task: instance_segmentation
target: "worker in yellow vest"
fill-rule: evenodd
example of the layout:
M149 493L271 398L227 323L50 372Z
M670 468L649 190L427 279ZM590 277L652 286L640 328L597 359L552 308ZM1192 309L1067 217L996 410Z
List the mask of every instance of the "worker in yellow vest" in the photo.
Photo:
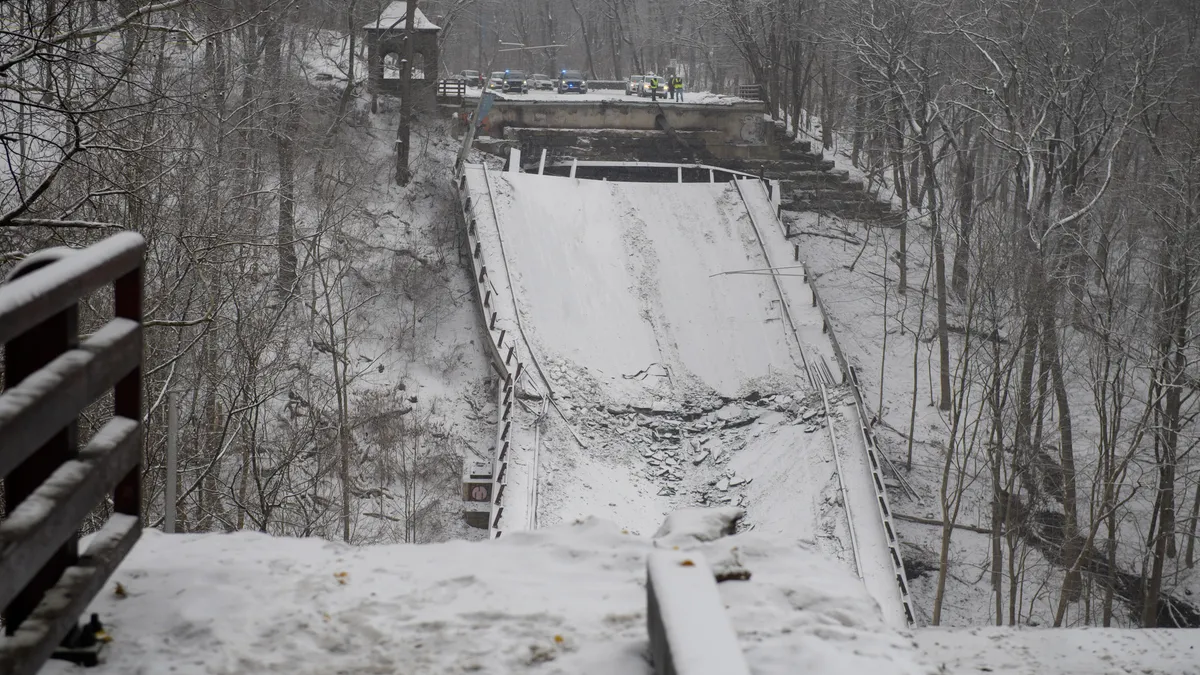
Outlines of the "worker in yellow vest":
M657 76L652 76L649 85L651 93L652 101L656 102L657 100L658 83L659 81Z

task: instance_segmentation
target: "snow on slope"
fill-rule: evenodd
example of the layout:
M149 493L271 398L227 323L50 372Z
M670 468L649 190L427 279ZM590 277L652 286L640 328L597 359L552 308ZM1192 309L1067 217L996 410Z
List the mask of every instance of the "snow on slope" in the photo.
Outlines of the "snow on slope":
M952 674L986 673L1006 675L1194 675L1200 671L1200 631L1183 629L1157 629L1143 630L1091 628L1081 629L1023 629L985 627L968 629L929 628L914 632L914 641L929 662Z
M783 326L777 293L766 276L711 276L722 272L766 266L752 231L737 222L746 213L732 185L623 183L506 173L490 177L519 304L527 317L525 327L539 352L565 357L588 370L605 385L628 395L644 394L647 380L624 380L656 362L669 365L672 388L685 392L701 388L731 397L744 395L763 381L776 377L783 383L798 383L802 365L797 348ZM486 200L488 195L473 191L473 198Z
M104 592L92 604L114 637L106 663L89 672L95 675L281 673L292 675L351 673L570 673L638 675L652 673L647 657L645 560L654 543L650 538L624 534L609 522L590 520L556 528L513 534L488 542L353 547L316 539L273 538L252 532L204 535L165 535L149 530L112 577L126 595ZM933 673L919 664L910 638L888 631L858 581L808 547L781 544L757 533L744 533L696 546L714 564L734 558L753 574L751 580L723 582L718 586L753 672L761 675L802 673ZM79 672L74 666L54 661L42 671L49 675Z

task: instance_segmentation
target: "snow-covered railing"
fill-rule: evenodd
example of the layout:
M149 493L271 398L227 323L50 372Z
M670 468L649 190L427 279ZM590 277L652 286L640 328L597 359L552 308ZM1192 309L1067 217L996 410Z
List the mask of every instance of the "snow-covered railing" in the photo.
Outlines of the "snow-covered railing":
M646 161L581 160L573 158L569 160L555 160L545 163L542 169L550 169L570 167L581 168L644 168L651 169L660 168L698 170L707 171L708 178L707 182L721 182L728 180L721 175L726 175L743 179L761 179L758 175L728 168L700 163L658 162ZM687 175L681 173L681 182L706 182L702 180L696 181L683 179Z
M853 395L859 420L858 429L867 456L876 498L876 506L882 525L897 587L908 623L912 625L915 619L899 544L891 513L882 471L881 455L869 428L868 417L856 371L850 364L830 323L829 314L812 277L805 266L803 270L804 279L810 289L813 306L818 308L822 318L822 330L828 337L842 373L841 383L848 384ZM774 198L776 191L764 183L768 198ZM777 224L786 236L786 227L777 217Z
M439 103L456 103L460 104L464 101L467 90L467 81L459 79L449 78L447 79L439 79L436 84L436 89L435 93L436 99Z
M500 523L504 510L504 494L507 483L512 427L512 413L516 383L522 372L522 365L515 354L516 339L497 327L496 304L499 300L488 282L488 272L483 260L482 244L478 235L476 218L464 171L455 178L461 205L461 214L466 230L475 285L476 306L488 337L485 341L492 366L498 377L496 397L497 413L495 438L492 450L493 464L493 487L488 496L490 503L489 538L499 537L502 532Z
M736 93L739 98L754 100L763 100L763 86L760 84L745 84L741 85L738 85Z
M713 571L700 551L654 550L648 558L647 577L648 628L655 675L749 675L750 671L718 591Z
M876 496L876 504L883 527L897 585L908 623L915 624L915 617L907 584L899 542L890 509L886 488L883 479L882 466L878 447L870 430L864 401L855 370L849 363L830 324L826 308L811 277L805 268L805 276L811 289L814 305L818 307L822 316L823 326L830 339L835 355L843 374L842 381L848 383L854 399L859 421L859 429L868 460Z
M859 428L868 459L874 488L876 493L876 503L883 525L893 569L908 623L912 626L915 622L915 616L912 606L899 543L890 508L886 487L884 483L881 460L882 456L871 431L860 386L855 369L850 366L847 371L859 419Z
M35 674L52 655L88 664L96 661L95 637L78 628L78 619L141 534L142 307L143 237L134 233L121 233L83 250L51 249L27 257L0 287L0 344L4 345L4 390L0 397L0 476L3 480L6 517L0 521L0 601L9 637L0 639L0 672L14 675ZM91 292L113 285L114 318L80 343L77 307ZM112 392L113 416L81 450L78 446L77 419L83 409ZM111 493L114 513L80 556L78 532L84 520Z

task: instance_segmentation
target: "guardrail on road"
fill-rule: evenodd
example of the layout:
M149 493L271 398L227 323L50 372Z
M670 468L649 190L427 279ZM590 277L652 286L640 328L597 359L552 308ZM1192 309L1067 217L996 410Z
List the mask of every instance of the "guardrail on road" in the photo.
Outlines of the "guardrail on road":
M858 429L867 456L876 498L876 506L883 528L895 579L909 626L916 622L904 570L903 562L883 479L880 453L870 429L863 397L855 369L850 364L830 322L828 309L822 300L813 277L804 265L804 278L811 292L813 306L817 307L821 315L823 332L828 336L838 364L842 371L841 383L850 387L855 403L855 409L859 418ZM779 218L776 210L776 223L782 233L786 236L786 227ZM769 200L774 192L764 184Z

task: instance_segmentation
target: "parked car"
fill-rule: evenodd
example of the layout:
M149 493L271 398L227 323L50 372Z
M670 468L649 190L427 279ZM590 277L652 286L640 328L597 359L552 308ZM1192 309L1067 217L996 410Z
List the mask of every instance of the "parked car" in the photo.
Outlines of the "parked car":
M657 79L657 89L660 96L665 97L667 93L666 77L649 74L643 76L642 85L639 89L639 97L647 97L651 96L651 83L652 79Z
M485 82L481 73L476 70L461 70L454 79L465 81L468 87L483 87Z
M525 72L520 70L506 70L504 73L504 81L502 91L504 93L528 93L529 89L527 78Z
M642 75L631 75L628 79L625 86L625 95L631 95L638 94L641 89L644 76Z
M493 90L502 91L505 85L505 79L506 75L505 71L495 71L490 74L487 86L488 90Z
M581 71L573 70L562 70L560 76L558 84L558 93L561 94L571 92L577 92L582 94L586 94L588 90L587 80Z
M553 90L555 87L554 81L544 74L533 74L528 79L532 89L539 90Z

